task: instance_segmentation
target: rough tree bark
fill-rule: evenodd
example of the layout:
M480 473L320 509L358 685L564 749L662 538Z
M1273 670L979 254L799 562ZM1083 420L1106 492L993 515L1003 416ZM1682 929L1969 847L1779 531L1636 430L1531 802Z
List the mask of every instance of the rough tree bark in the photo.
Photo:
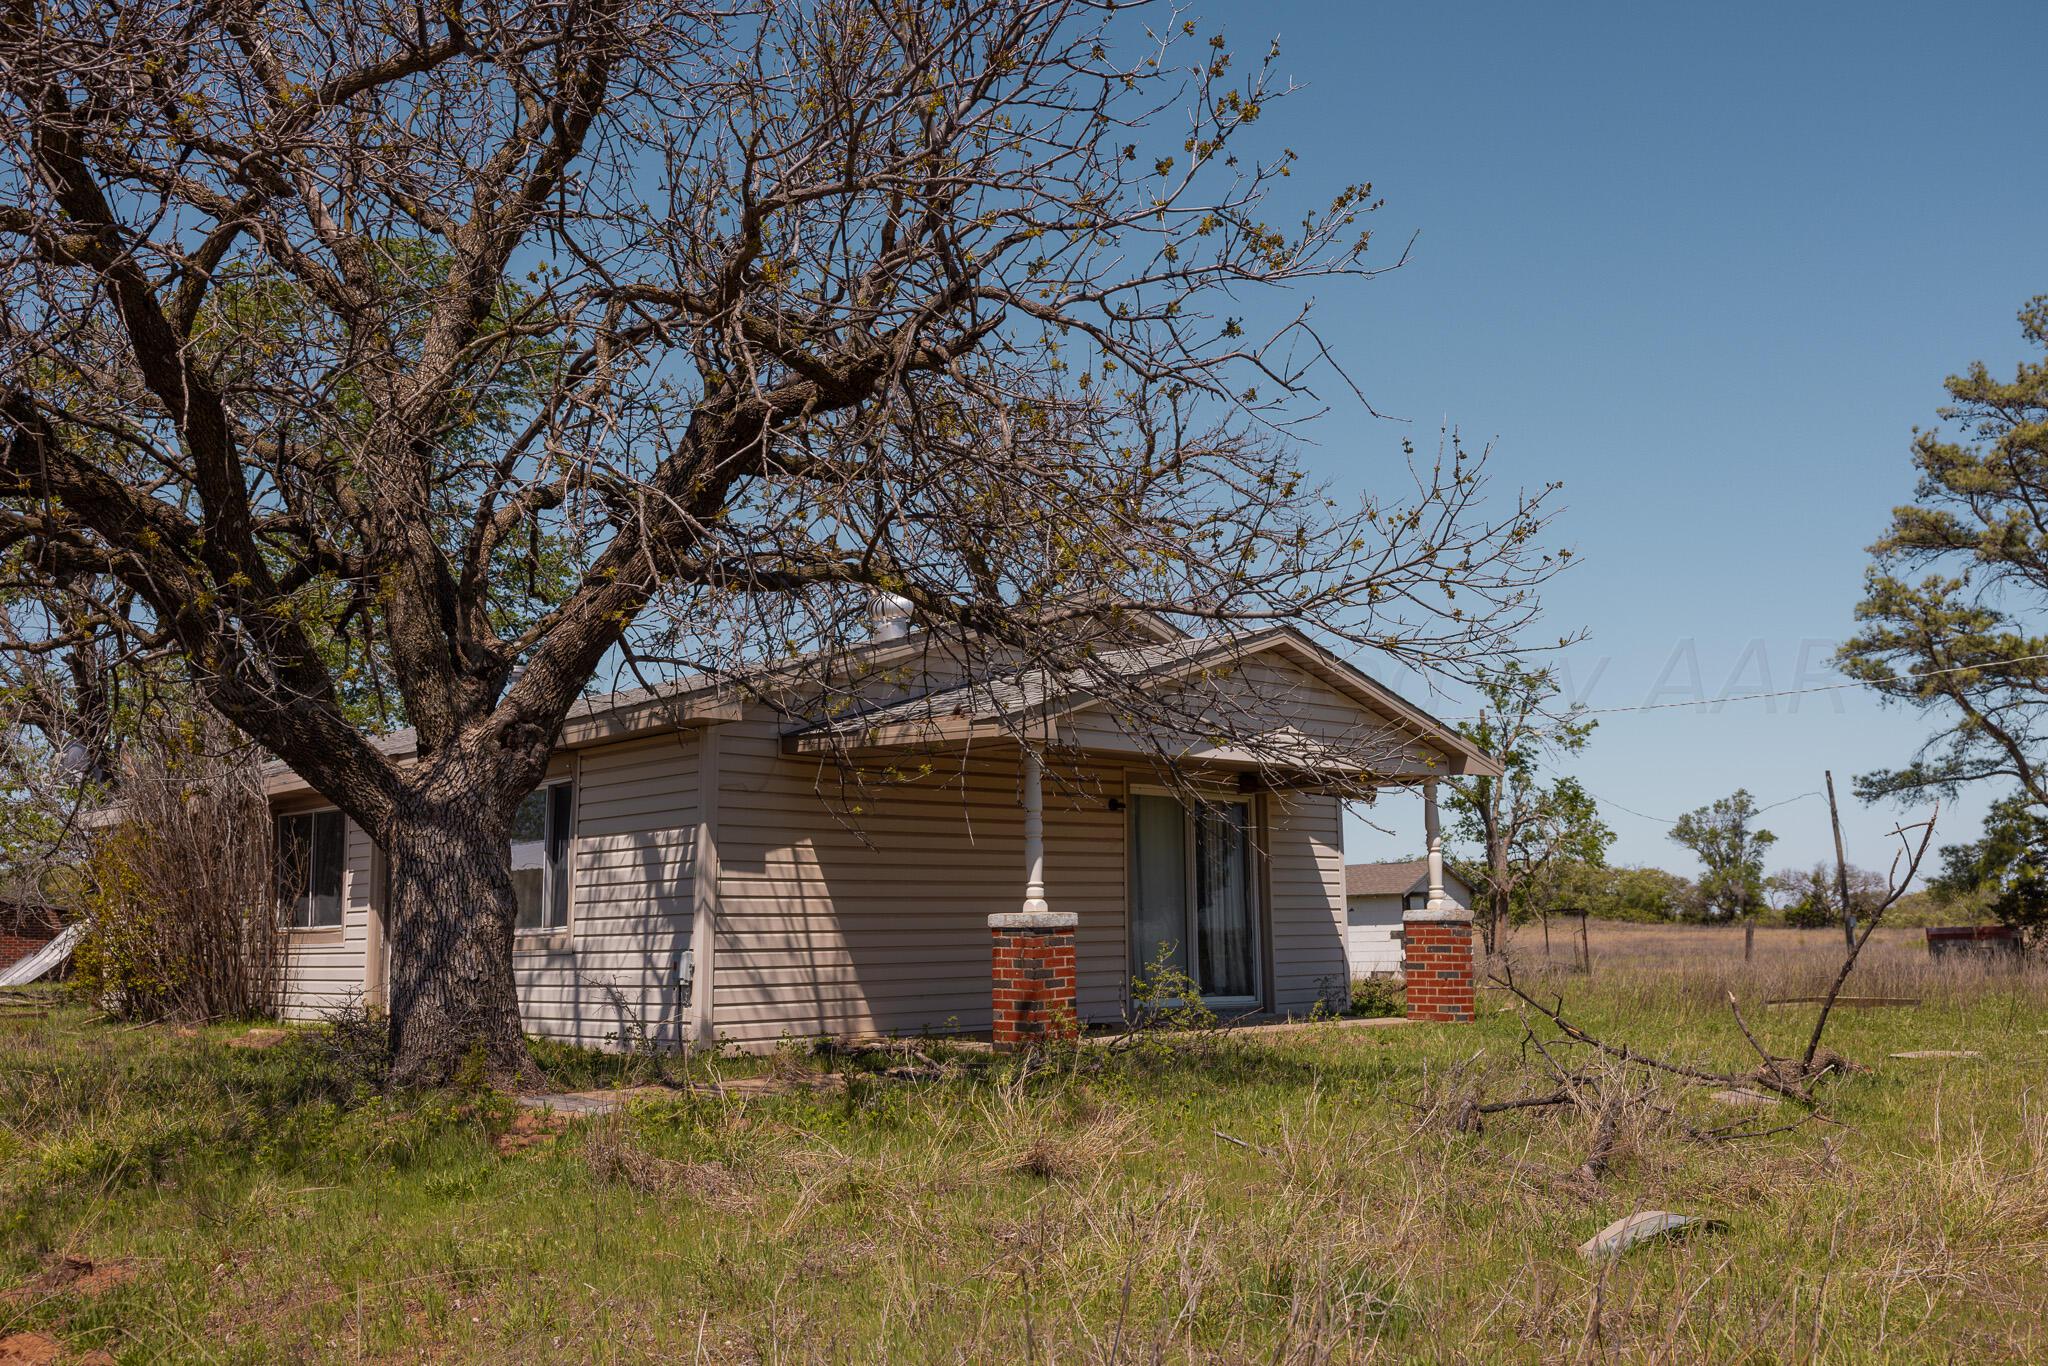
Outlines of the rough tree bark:
M392 952L390 1024L394 1047L392 1080L401 1087L446 1085L478 1053L484 1076L510 1082L531 1082L536 1072L525 1047L512 968L515 898L507 860L507 822L493 810L462 797L408 799L395 810L383 836L390 871L389 924Z

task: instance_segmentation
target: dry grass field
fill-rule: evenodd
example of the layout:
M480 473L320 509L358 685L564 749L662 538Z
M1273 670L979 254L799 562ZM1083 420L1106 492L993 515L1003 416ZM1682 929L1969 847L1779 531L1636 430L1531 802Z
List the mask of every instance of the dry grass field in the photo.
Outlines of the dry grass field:
M70 1005L0 1016L0 1340L125 1362L1554 1362L2036 1362L2048 1355L2048 977L1929 964L1905 934L1885 937L1855 989L1919 997L1917 1006L1842 1011L1828 1041L1859 1069L1817 1084L1817 1110L1775 1099L1734 1108L1684 1077L1614 1062L1530 1019L1546 1050L1616 1103L1596 1118L1569 1105L1495 1112L1476 1128L1454 1115L1550 1084L1510 997L1489 991L1474 1026L1324 1024L1284 1034L1191 1036L1085 1049L1031 1066L955 1050L693 1061L690 1078L747 1074L813 1083L781 1093L660 1093L620 1115L538 1123L490 1095L406 1099L361 1090L334 1035L307 1028L249 1049L243 1027L126 1030ZM1596 925L1591 979L1514 946L1519 978L1595 1036L1717 1071L1757 1065L1725 1003L1729 988L1773 1051L1797 1051L1811 1013L1762 1002L1816 987L1833 961L1828 938L1767 931L1745 967L1738 933ZM1703 1231L1590 1264L1576 1247L1615 1218L1650 1208L1713 1219ZM590 1085L622 1065L548 1050L561 1085ZM1581 1169L1603 1126L1609 1155L1592 1178ZM1894 1059L1924 1049L1979 1056Z
M1822 994L1838 971L1846 948L1840 931L1758 927L1751 961L1744 961L1744 933L1738 926L1666 925L1592 920L1586 928L1594 983L1638 986L1659 992L1702 993L1717 1000L1726 989L1757 1000ZM1930 957L1923 929L1880 927L1860 956L1847 995L1959 1000L2031 975L2021 964L1966 956ZM1522 973L1569 976L1581 950L1576 922L1554 919L1547 953L1541 924L1516 927L1503 954L1507 964Z

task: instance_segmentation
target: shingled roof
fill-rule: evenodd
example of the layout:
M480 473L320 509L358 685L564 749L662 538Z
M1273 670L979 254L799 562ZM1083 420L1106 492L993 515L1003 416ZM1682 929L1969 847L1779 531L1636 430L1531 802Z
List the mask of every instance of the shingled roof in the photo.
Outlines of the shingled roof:
M1053 716L1084 709L1100 700L1091 686L1097 676L1113 676L1131 685L1161 684L1206 668L1235 665L1268 651L1284 654L1387 723L1391 730L1432 752L1445 773L1499 774L1498 765L1462 735L1292 627L1272 627L1261 630L1182 638L1101 653L1089 667L1056 674L1040 669L1023 670L970 680L901 701L821 721L787 734L784 747L796 753L828 753L842 743L855 748L873 744L913 747L982 735L999 739L1027 715Z
M1397 896L1422 889L1427 877L1427 859L1417 859L1347 864L1345 868L1346 896ZM1447 867L1445 873L1446 885L1454 884L1469 891L1462 879Z

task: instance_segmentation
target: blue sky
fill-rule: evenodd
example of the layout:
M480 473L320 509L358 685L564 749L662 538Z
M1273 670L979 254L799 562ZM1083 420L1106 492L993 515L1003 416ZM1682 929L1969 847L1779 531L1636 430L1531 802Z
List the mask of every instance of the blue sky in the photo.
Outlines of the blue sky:
M1344 485L1378 483L1407 433L1427 451L1447 418L1472 441L1494 440L1496 476L1510 485L1565 480L1560 536L1584 557L1547 595L1552 626L1591 632L1565 661L1589 706L1684 699L1696 676L1706 694L1832 681L1827 655L1849 629L1867 544L1910 490L1909 431L1932 420L1942 378L1979 356L2003 371L2022 355L2014 312L2048 285L2048 178L2039 171L2039 53L2048 37L2048 4L1997 6L1335 5L1284 2L1209 11L1243 52L1278 34L1282 69L1308 87L1273 118L1317 185L1368 178L1387 201L1374 226L1389 260L1411 231L1420 234L1407 267L1329 298L1321 324L1374 405L1406 426L1341 406L1317 427L1311 464ZM1742 785L1770 804L1906 757L1922 734L1920 721L1853 692L1606 717L1577 772L1608 803L1617 860L1694 869L1652 816L1669 818ZM1394 856L1420 848L1420 810L1411 798L1386 798L1374 814L1395 836L1352 821L1346 843L1352 858ZM1771 812L1778 864L1810 863L1828 854L1825 805L1809 797ZM1893 811L1862 811L1846 812L1852 861L1883 867ZM1974 799L1943 820L1947 838L1973 837L1985 802Z

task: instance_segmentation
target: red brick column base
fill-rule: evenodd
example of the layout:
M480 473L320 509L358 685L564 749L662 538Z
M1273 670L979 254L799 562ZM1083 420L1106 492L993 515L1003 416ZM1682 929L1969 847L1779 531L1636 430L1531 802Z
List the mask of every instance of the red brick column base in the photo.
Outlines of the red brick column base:
M993 941L993 1043L999 1051L1037 1048L1051 1041L1077 1035L1075 940L1077 915L1063 912L990 914L988 921Z
M1407 920L1403 925L1406 1014L1412 1020L1434 1022L1471 1022L1474 1018L1475 993L1472 929L1469 920Z

